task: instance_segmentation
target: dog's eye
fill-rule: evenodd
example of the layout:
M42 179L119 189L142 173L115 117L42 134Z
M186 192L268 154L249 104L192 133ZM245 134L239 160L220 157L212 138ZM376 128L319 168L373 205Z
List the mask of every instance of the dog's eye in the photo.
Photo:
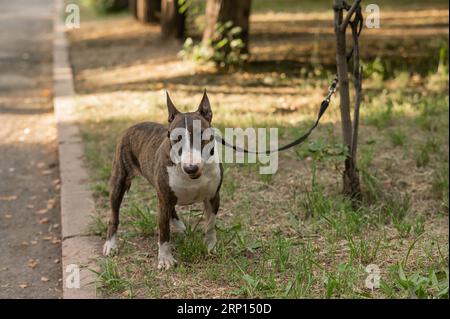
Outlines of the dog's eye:
M182 149L181 147L178 151L178 155L181 156L182 154Z
M214 147L212 147L210 151L210 155L213 156L214 154Z

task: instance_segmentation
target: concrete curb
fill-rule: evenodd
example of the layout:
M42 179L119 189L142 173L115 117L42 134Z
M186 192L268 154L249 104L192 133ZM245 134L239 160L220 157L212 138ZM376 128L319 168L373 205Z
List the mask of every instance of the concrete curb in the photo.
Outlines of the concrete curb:
M67 41L64 31L64 0L55 0L53 56L53 77L54 107L58 133L59 163L61 182L61 208L63 295L64 299L87 298L96 298L95 284L96 276L90 269L98 269L95 261L101 251L101 243L98 237L88 235L88 226L91 219L91 215L94 211L94 202L92 194L88 187L89 176L82 160L84 153L79 131L76 123L73 76L71 67L69 62ZM80 287L76 289L77 274L79 268ZM73 279L73 285L66 284ZM68 265L77 265L72 268Z

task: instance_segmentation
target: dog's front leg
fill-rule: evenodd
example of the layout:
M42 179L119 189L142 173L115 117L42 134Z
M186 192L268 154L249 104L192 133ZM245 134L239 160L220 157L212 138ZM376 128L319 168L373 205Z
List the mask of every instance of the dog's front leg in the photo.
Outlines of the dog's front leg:
M158 193L159 205L159 244L158 261L158 269L163 269L167 270L172 267L176 265L176 261L172 255L171 247L170 242L170 221L171 213L174 208L174 205L170 203L162 196Z
M218 192L213 199L204 201L205 223L205 242L207 246L208 252L209 253L214 249L217 241L216 234L215 223L216 225L216 217L220 204L220 198Z

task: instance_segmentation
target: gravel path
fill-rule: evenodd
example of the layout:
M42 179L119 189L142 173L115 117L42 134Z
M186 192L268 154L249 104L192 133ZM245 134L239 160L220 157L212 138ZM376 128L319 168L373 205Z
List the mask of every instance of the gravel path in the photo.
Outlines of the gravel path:
M52 96L52 18L54 6L53 0L0 1L0 171L0 298L57 298L61 296L61 254L59 200L59 179L55 121L53 113Z

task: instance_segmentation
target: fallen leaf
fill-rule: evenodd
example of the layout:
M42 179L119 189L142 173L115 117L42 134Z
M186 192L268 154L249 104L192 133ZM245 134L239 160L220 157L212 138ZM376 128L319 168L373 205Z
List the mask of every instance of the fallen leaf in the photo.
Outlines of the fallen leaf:
M41 279L41 281L46 282L50 281L48 280L50 279L44 276L42 276Z
M45 236L41 238L44 240L47 241L53 240L53 237L51 236Z
M29 242L32 244L35 245L39 242L38 241L34 240L33 240Z
M11 219L12 217L12 215L10 214L6 214L3 216L7 219Z
M50 90L46 89L45 89L41 91L41 95L44 97L49 97L51 93Z
M39 260L38 259L34 260L35 259L30 259L28 262L28 266L33 269L39 264Z
M49 221L49 219L45 217L46 218L43 218L39 220L39 224L47 224Z
M49 175L53 172L50 170L45 170L40 173L43 175Z
M39 168L41 168L45 167L46 164L43 162L39 162L39 164L38 162L36 166Z
M26 208L30 209L34 208L34 205L30 204L26 206L28 207Z
M47 213L48 209L46 208L39 210L34 213L38 214L43 214Z
M55 259L54 262L55 264L59 264L60 262L60 260L59 259Z
M28 284L24 283L25 284L20 284L19 287L23 289L28 288Z
M17 198L17 196L16 195L13 195L9 196L0 196L0 200L9 201L16 200Z
M47 201L47 208L50 209L54 208L55 206L55 199L51 199Z
M53 162L49 164L48 167L50 168L54 168L58 166L58 163L57 162Z

